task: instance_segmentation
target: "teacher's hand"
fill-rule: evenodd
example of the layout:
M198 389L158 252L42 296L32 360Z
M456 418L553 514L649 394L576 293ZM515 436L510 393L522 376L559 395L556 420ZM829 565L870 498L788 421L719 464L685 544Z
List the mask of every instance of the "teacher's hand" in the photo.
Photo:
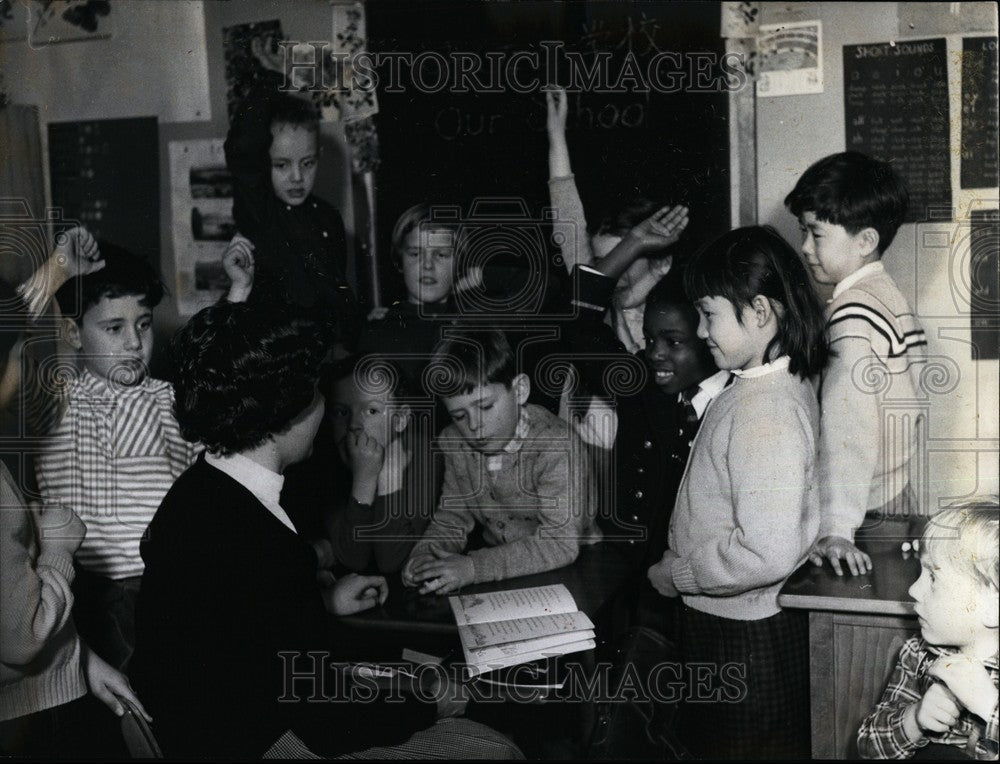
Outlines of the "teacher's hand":
M322 591L325 608L333 614L343 616L360 612L384 604L388 596L388 586L384 577L378 576L363 576L351 573L341 578Z

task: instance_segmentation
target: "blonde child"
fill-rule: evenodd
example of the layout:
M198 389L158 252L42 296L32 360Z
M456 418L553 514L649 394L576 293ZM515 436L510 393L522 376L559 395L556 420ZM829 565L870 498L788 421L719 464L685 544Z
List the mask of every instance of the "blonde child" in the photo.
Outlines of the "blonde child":
M819 505L814 481L819 410L809 378L819 373L827 357L821 312L802 265L793 249L773 229L749 226L719 237L695 258L686 275L686 286L700 313L698 336L706 340L718 368L731 370L736 379L713 400L696 435L669 527L669 548L649 572L650 581L662 595L683 597L680 631L684 661L715 666L715 677L683 706L685 742L696 755L711 758L801 757L809 754L807 624L799 615L781 611L776 599L783 582L805 559L819 527ZM725 682L738 676L739 692Z
M861 757L899 759L938 751L939 755L928 758L954 758L997 760L1000 722L998 715L998 626L1000 622L1000 503L994 498L970 502L941 511L928 522L921 544L921 575L908 592L914 599L921 635L910 638L902 647L895 668L879 704L863 722L858 733L858 747Z

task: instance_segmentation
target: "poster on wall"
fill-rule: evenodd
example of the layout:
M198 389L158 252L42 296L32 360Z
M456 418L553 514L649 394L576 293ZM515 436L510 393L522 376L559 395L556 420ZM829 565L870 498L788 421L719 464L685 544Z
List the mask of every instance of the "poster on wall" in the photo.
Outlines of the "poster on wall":
M218 300L230 284L221 262L223 254L236 229L232 214L232 179L226 167L222 139L189 141L173 141L169 143L172 225L175 271L174 290L179 315L190 316L201 308Z
M0 41L8 42L26 40L28 31L28 16L27 5L20 0L0 0Z
M757 45L758 51L758 63L757 96L763 97L823 93L822 23L818 20L760 26Z
M997 36L963 38L961 94L962 102L960 188L997 188L1000 174L998 164L998 133L1000 126L998 119L998 65Z
M113 34L114 8L111 0L32 0L29 6L29 18L28 22L29 42L32 47L40 47L53 44L110 38Z
M274 57L281 61L282 51L277 44L284 39L280 20L271 20L230 26L223 29L223 42L227 91L228 116L231 121L238 106L261 77L265 74L266 68L260 60L261 56Z
M905 222L917 222L940 218L940 210L950 210L952 205L951 162L949 143L949 96L945 38L843 46L846 149L862 152L889 163L902 175L911 197Z

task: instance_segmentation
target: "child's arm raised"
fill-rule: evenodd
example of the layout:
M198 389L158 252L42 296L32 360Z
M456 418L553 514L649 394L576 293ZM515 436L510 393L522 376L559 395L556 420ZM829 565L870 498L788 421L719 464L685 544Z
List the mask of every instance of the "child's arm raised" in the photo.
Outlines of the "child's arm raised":
M689 223L688 208L681 205L665 206L637 225L607 255L592 266L604 275L617 281L633 262L640 257L663 249L675 243Z
M231 283L225 298L229 303L245 302L249 297L252 290L255 270L254 247L250 240L237 233L230 242L223 256L223 267Z
M591 265L594 260L590 244L585 214L572 171L566 138L567 96L563 89L546 92L547 116L547 128L549 143L549 185L551 206L557 211L559 222L573 225L572 236L559 246L567 272L571 274L575 265Z

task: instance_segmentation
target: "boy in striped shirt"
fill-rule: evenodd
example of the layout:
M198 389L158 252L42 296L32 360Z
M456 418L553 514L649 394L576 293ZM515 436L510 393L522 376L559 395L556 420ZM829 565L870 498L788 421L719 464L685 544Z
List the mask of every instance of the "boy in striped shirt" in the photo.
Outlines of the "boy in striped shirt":
M181 437L173 412L173 386L147 375L152 349L152 312L163 296L163 286L152 268L140 258L104 243L100 249L107 265L97 272L68 281L55 295L66 319L67 340L77 350L80 371L56 403L64 408L36 460L36 473L44 502L71 507L87 526L86 536L76 555L75 618L81 637L112 665L124 670L134 646L134 606L143 570L138 544L162 499L174 481L194 460L198 449Z
M821 421L818 466L821 513L820 535L809 556L815 566L828 559L837 575L842 575L841 559L854 576L871 571L871 558L854 545L854 535L869 511L883 516L908 514L917 507L909 479L909 462L916 448L920 421L907 428L893 427L892 402L918 400L927 339L920 324L880 260L905 218L908 201L906 187L890 165L854 151L826 156L806 170L784 203L799 220L803 236L802 254L816 282L834 287L826 312L831 354L820 388Z

